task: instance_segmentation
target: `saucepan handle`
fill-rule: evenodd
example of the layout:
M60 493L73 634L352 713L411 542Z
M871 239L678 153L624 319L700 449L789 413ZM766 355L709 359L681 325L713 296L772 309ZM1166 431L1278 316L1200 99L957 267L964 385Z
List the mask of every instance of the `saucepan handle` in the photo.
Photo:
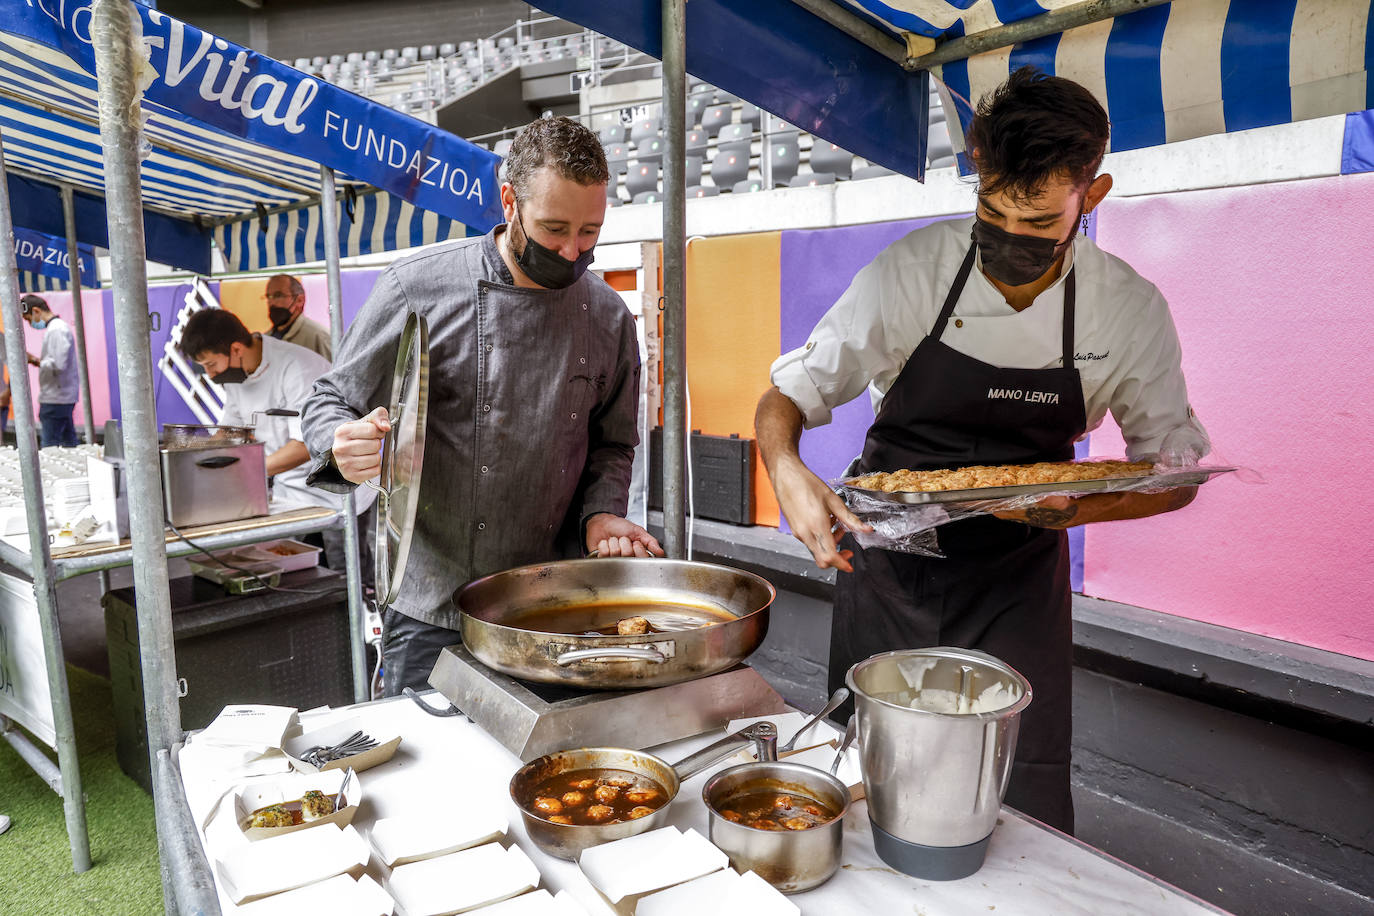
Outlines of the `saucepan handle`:
M645 661L660 665L667 660L665 655L657 649L645 647L607 647L589 649L571 650L556 657L557 665L567 666L580 661L593 660L622 660Z
M776 760L776 726L770 722L759 722L732 734L706 747L677 763L674 768L680 779L684 781L726 758L752 743L757 745L757 752L759 761L770 762Z
M230 466L240 461L239 457L230 455L217 455L198 460L194 463L199 467L209 469L217 469Z

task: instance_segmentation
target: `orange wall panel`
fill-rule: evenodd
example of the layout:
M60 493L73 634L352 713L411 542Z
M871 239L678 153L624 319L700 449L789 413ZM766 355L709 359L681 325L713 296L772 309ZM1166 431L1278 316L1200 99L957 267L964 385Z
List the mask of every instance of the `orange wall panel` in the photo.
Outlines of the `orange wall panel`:
M753 420L756 404L769 385L769 367L780 351L780 232L694 240L689 246L687 258L687 360L691 407L691 426L707 435L754 437ZM754 463L754 524L778 526L780 512L757 450Z

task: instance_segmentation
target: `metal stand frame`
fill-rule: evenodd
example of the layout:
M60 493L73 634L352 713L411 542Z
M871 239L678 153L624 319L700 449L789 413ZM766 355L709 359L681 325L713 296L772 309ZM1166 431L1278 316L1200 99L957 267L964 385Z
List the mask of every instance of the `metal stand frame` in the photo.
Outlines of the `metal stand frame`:
M20 368L11 372L12 403L14 408L17 446L24 490L31 559L30 568L38 610L53 713L58 766L55 773L50 762L21 736L5 728L5 737L62 798L74 869L78 873L90 869L91 861L81 777L78 763L69 689L57 615L54 570L47 537L47 520L40 473L38 447L23 335L11 207L3 161L3 139L0 135L0 304L3 308L7 365Z
M666 135L663 182L664 189L662 241L664 332L662 344L664 385L663 492L665 551L669 558L686 558L686 497L685 476L687 449L686 330L686 304L685 139L686 135L685 0L662 0L663 123Z

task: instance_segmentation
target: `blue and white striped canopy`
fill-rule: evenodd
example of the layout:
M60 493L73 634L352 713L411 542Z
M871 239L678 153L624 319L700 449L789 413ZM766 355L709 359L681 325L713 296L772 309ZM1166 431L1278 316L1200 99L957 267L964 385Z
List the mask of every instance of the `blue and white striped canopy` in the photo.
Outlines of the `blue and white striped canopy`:
M1367 78L1374 56L1370 0L1176 0L1157 6L947 63L930 71L940 82L956 152L965 149L964 134L978 100L1021 66L1029 64L1086 85L1106 107L1112 124L1111 150L1133 149L1206 135L1374 108L1374 83ZM692 0L686 6L687 71L852 152L919 179L925 163L924 79L804 8L800 0ZM899 42L909 33L943 43L1083 3L1079 0L811 0L831 4ZM542 0L537 7L603 33L661 58L661 17L658 0Z
M141 175L148 258L200 273L210 273L212 228L224 222L232 227L216 234L235 249L225 254L235 265L285 266L296 254L323 257L323 239L249 238L243 227L265 225L275 232L318 221L321 163L337 169L344 188L370 193L369 183L387 189L379 194L364 193L361 215L382 213L381 231L342 219L340 238L343 256L363 254L405 242L415 246L467 232L460 219L484 229L500 219L495 155L414 118L347 92L141 6L138 12L150 81L142 99L144 150ZM89 0L67 0L56 6L21 0L0 0L0 131L16 223L64 236L58 186L75 188L77 238L82 242L108 248L94 58L89 37ZM263 215L307 207L298 215ZM254 250L275 252L275 257L254 257ZM438 212L413 217L421 206Z
M404 249L468 235L470 230L463 224L434 212L420 209L402 199L383 191L357 194L355 201L347 194L339 216L340 249L344 256L355 256ZM321 213L319 204L218 225L214 231L215 244L223 253L230 270L247 271L268 269L324 259L324 236L321 232Z

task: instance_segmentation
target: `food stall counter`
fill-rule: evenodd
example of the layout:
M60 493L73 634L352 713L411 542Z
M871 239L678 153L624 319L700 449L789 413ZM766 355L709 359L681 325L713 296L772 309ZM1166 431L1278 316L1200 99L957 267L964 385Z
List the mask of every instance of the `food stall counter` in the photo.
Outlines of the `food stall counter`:
M887 866L875 852L865 803L858 801L845 814L842 865L833 878L821 886L787 898L806 915L917 912L930 916L1011 911L1022 916L1061 916L1066 913L1102 913L1183 916L1224 912L1013 810L1004 807L982 869L966 879L944 882L916 879ZM333 710L301 713L301 726L308 730L349 718L373 734L401 734L401 741L392 759L361 774L366 793L352 825L365 837L379 819L411 817L439 809L488 817L493 802L502 806L510 826L502 845L518 847L538 869L540 887L552 894L565 891L591 915L624 914L601 895L576 863L551 857L533 845L507 787L522 761L464 716L436 718L402 697ZM286 758L269 758L237 769L223 749L210 746L193 735L179 753L185 795L215 876L224 913L238 912L216 864L251 842L237 830L216 829L211 814L240 789L284 776ZM671 806L668 822L681 830L708 835L708 816L701 799L702 787L712 774L737 761L732 759L688 778ZM653 752L674 762L722 736L724 730L662 745ZM365 872L385 888L389 871L373 848ZM419 695L436 709L448 705L441 695L431 692Z

